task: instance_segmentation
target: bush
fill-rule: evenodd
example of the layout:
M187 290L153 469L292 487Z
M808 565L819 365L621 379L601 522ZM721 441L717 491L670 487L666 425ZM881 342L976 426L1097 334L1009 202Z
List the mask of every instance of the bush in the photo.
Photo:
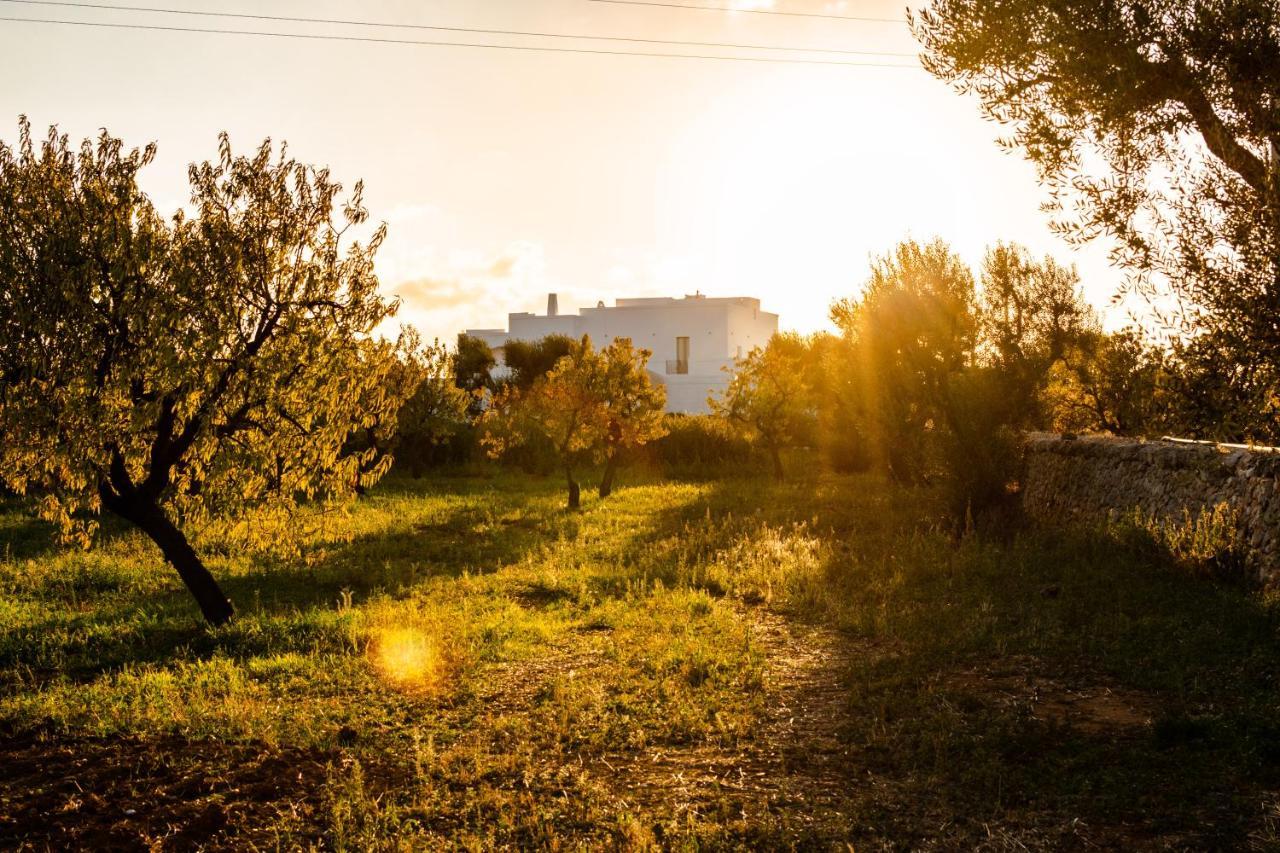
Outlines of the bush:
M394 466L397 470L409 473L414 478L420 478L429 470L447 466L464 465L481 456L478 450L478 432L473 424L465 423L456 427L452 433L434 440L419 434L404 435L394 453Z
M751 442L743 436L725 419L708 415L669 414L663 419L667 434L649 445L649 457L653 462L666 468L701 468L745 464L752 460L753 450Z
M1181 517L1160 517L1137 508L1131 514L1112 521L1111 527L1120 539L1139 546L1192 574L1221 579L1241 578L1246 575L1245 543L1239 534L1239 512L1226 503L1219 503L1210 507L1201 508L1194 514L1184 508Z
M1023 453L1019 430L1014 425L1017 416L1009 411L1010 390L1007 375L993 368L972 368L952 377L945 392L944 410L947 428L938 430L937 445L944 494L952 520L967 527L998 528L1010 523L1009 512L1016 503L1016 491L1021 475Z

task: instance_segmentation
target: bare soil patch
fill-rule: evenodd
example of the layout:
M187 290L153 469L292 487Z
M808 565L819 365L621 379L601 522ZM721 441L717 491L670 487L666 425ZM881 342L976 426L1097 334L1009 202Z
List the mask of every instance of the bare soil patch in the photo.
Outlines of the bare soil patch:
M1037 673L1031 660L1017 658L1009 661L996 671L970 670L954 674L946 680L946 686L974 694L1005 707L1025 709L1033 718L1046 723L1067 727L1091 735L1135 733L1150 726L1157 715L1155 702L1151 697L1139 691L1101 683L1077 685Z
M312 750L167 737L147 740L128 738L66 738L36 733L0 739L0 848L22 850L110 849L115 850L238 850L253 846L272 846L273 837L262 837L262 828L288 826L295 838L318 837L317 801L331 756Z

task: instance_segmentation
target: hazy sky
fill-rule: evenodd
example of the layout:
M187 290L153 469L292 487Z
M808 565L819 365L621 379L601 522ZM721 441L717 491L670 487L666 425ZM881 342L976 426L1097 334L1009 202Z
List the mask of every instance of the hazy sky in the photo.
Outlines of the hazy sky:
M403 316L430 335L451 336L465 326L503 326L507 310L542 310L546 291L559 291L561 310L627 295L757 295L787 328L809 331L826 327L830 301L857 292L870 260L904 237L943 237L975 264L988 243L1005 238L1078 265L1090 299L1105 305L1122 276L1106 264L1104 245L1076 252L1049 233L1031 165L994 144L1001 129L982 120L977 106L918 69L808 66L335 42L0 22L0 138L13 141L20 112L40 130L54 122L78 139L104 127L133 145L157 140L160 155L145 177L146 188L165 210L186 201L186 163L216 156L216 134L224 128L245 152L267 136L287 140L295 157L328 166L346 185L365 179L367 205L391 230L378 264L384 287L404 298ZM915 52L905 24L631 6L576 0L434 0L349 3L151 0L160 7L628 37L778 44L848 50ZM0 0L0 16L540 45L544 39L253 21L17 4ZM738 7L902 18L901 3L809 0L737 0ZM560 46L656 51L653 45L557 41Z

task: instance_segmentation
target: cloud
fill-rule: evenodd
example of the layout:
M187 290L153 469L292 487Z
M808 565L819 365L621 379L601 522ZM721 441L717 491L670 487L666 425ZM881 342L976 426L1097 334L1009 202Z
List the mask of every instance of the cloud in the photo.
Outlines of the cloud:
M515 268L516 258L510 255L499 258L492 263L489 268L489 275L496 277L506 277L511 275Z
M412 309L428 310L453 308L475 299L476 293L460 278L436 278L426 277L402 282L393 287L393 292L402 299L405 306Z
M548 288L544 279L545 265L542 246L536 243L521 241L511 243L500 251L487 253L462 249L441 253L430 247L417 247L413 253L383 264L380 269L384 292L400 297L403 304L396 322L413 324L427 336L449 340L466 328L495 327L505 324L507 312L542 309Z

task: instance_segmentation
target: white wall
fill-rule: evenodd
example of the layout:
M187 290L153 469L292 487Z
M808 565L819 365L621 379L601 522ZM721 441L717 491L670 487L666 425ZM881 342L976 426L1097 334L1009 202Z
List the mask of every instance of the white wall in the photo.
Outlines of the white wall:
M557 334L573 337L581 337L578 328L580 318L576 315L558 315L553 317L524 313L508 315L509 338L530 341L534 341L550 335Z

